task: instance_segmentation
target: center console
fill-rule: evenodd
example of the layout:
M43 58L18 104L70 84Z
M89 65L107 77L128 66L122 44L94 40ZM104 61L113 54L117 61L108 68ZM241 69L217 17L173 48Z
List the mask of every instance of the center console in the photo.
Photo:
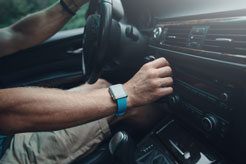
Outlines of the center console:
M246 61L246 36L246 17L236 17L232 18L226 18L167 22L159 20L153 32L148 51L148 54L156 58L161 57L165 57L169 62L173 70L174 84L174 94L168 97L167 101L173 112L173 118L165 120L139 147L136 158L137 163L164 163L160 161L168 163L206 164L215 163L225 163L224 159L233 161L233 163L246 163L246 159L244 158L246 142L246 120L245 103Z
M175 164L179 163L186 164L224 164L226 163L221 155L217 153L214 149L208 146L207 144L196 139L197 138L191 134L180 122L174 119L168 118L163 121L158 128L153 131L139 146L136 152L135 157L137 164Z

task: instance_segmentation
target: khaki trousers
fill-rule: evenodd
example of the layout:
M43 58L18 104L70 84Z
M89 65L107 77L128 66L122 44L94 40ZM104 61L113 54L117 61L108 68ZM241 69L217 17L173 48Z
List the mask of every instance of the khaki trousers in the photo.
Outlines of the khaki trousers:
M24 133L15 135L11 142L11 144L0 161L0 164L63 164L67 164L71 162L80 156L85 156L97 148L98 144L102 142L106 138L110 136L110 131L107 119L104 119L97 121L80 126L68 129L58 131L50 132Z

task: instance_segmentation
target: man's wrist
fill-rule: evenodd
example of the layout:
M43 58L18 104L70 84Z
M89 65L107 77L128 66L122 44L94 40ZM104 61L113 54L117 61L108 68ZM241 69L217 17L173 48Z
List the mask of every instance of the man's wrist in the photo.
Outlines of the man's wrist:
M128 86L128 84L125 84L123 85L125 89L128 94L127 101L127 108L131 108L134 107L133 103L133 99L132 95Z
M76 13L82 5L86 3L88 1L84 0L64 0L64 1L73 12Z

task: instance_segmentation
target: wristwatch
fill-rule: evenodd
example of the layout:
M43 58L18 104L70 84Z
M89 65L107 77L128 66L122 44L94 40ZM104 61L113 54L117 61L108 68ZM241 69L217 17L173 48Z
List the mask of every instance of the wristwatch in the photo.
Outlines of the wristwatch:
M77 14L70 8L69 7L64 1L65 0L60 0L60 3L64 10L73 16Z
M122 84L116 84L118 85L113 85L109 87L109 92L114 102L115 100L117 103L118 110L117 111L116 116L122 116L126 113L127 105L127 99L128 95L124 88Z

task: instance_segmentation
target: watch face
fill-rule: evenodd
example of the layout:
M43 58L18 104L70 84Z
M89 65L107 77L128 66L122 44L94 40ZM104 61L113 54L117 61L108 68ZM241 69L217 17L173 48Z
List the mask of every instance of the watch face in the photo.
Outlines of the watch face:
M119 85L114 85L110 87L109 86L109 90L114 100L115 100L127 97L128 96L125 90L121 84L117 84Z

